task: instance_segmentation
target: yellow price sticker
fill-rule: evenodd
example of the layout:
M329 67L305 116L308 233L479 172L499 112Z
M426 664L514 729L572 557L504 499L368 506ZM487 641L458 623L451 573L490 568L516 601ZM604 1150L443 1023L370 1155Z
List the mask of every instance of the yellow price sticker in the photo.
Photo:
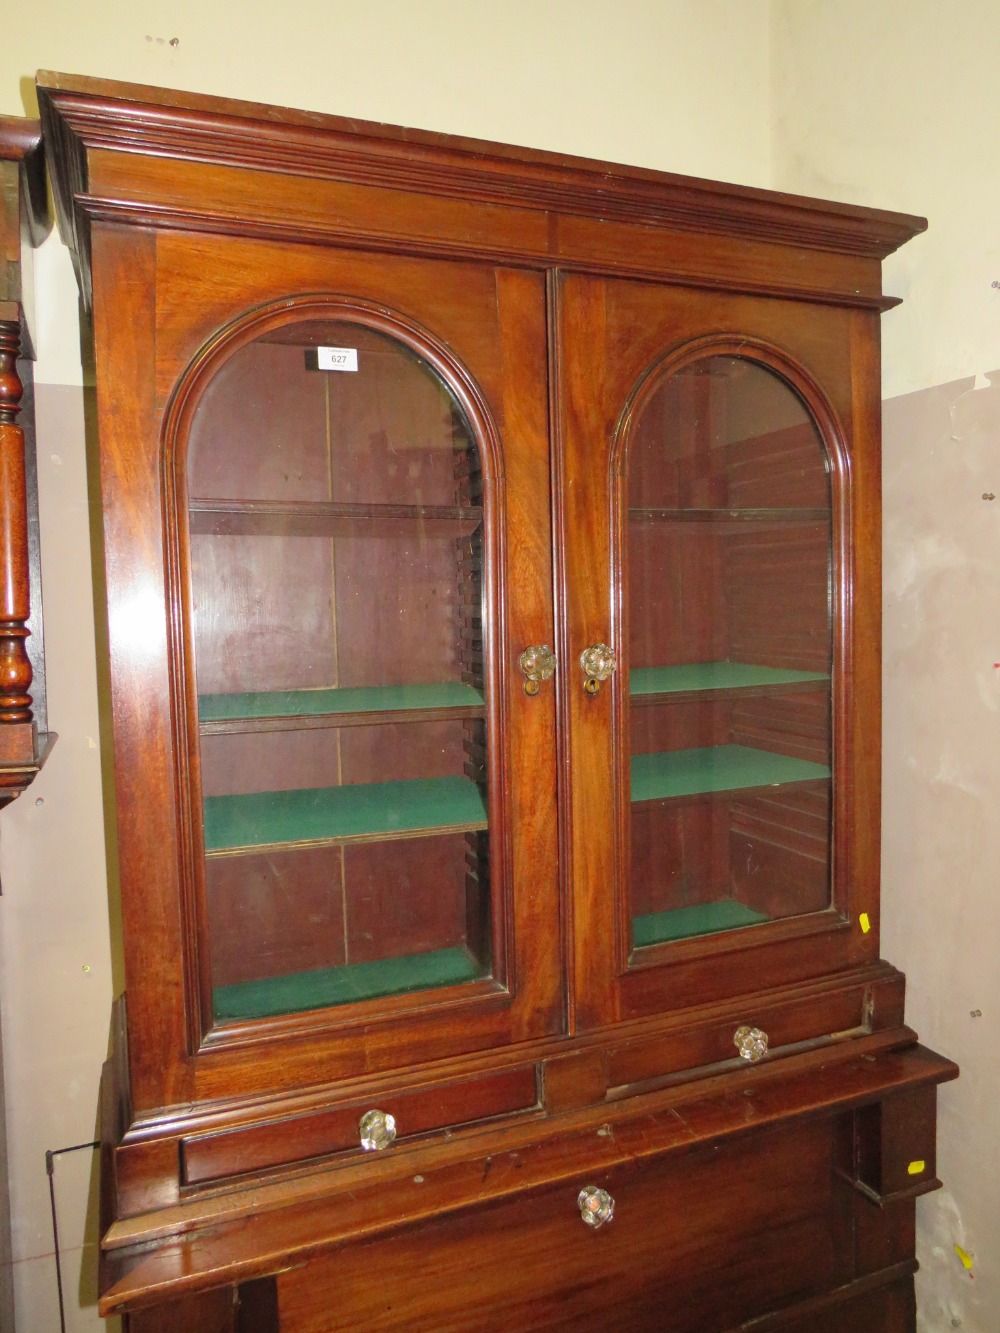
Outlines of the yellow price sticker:
M918 1159L910 1162L907 1169L909 1175L918 1175L923 1173L926 1169L926 1164L924 1160Z
M871 931L871 924L869 916L866 912L859 915L859 924L864 935Z

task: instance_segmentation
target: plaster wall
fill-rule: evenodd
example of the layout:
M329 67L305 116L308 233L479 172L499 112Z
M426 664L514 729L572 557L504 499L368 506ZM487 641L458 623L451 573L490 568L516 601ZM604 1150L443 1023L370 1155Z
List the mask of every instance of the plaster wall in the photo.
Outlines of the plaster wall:
M906 302L884 316L884 734L882 948L908 975L907 1017L925 1042L960 1062L963 1077L941 1089L938 1170L946 1187L918 1204L918 1318L925 1333L961 1328L971 1333L994 1333L1000 1316L1000 1183L994 1164L1000 1118L1000 969L997 965L1000 917L995 868L1000 860L1000 561L1000 228L1000 183L990 156L1000 124L996 79L1000 11L991 0L949 4L933 0L772 0L772 158L775 187L927 215L930 229L886 263L886 289Z
M351 7L306 0L282 9L258 0L90 0L36 0L5 17L0 57L0 112L34 111L31 80L38 67L220 94L496 139L759 185L769 184L767 0L620 0L612 9L597 0L509 0L497 6L466 0L367 0ZM84 440L84 400L75 287L66 250L55 236L43 248L36 263L39 470L50 721L60 740L31 792L3 814L0 842L0 982L10 1155L17 1329L22 1333L46 1333L59 1327L44 1153L94 1139L98 1072L105 1055L111 996L120 988L105 872ZM95 1237L92 1153L60 1154L54 1167L69 1330L96 1330L93 1248Z

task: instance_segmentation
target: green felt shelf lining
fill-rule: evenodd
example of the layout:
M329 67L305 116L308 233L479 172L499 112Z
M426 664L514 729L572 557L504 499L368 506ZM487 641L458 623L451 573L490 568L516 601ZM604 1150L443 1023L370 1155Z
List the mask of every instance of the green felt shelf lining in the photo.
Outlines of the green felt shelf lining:
M486 975L481 964L464 948L454 947L418 954L346 965L215 987L213 991L213 1013L217 1021L259 1018L317 1008L323 1008L431 988L439 988L471 981Z
M459 681L374 687L354 687L201 695L198 700L199 718L202 722L301 715L313 716L368 712L416 711L426 709L483 707L484 699L481 691Z
M315 845L381 837L388 838L434 832L457 832L487 828L487 813L484 796L475 783L459 775L416 780L210 797L204 800L205 853L213 855L293 845Z
M447 776L427 779L209 797L204 800L205 854L215 856L256 850L478 830L488 827L485 797L475 783L461 776ZM740 746L722 746L634 756L630 765L633 803L828 779L830 768L813 762Z
M733 690L829 681L829 673L795 670L742 663L723 661L648 668L633 668L630 672L630 695L643 696L648 694Z
M743 746L726 745L632 756L631 765L631 787L633 803L827 779L831 776L827 765Z
M722 899L715 901L635 917L633 921L633 943L635 948L762 923L770 920L768 916L732 899Z
M484 698L481 690L459 682L435 682L403 685L206 694L198 697L199 720L204 723L300 716L333 716L357 713L385 713L484 707ZM661 694L734 690L828 681L829 674L731 662L711 662L636 669L630 671L630 692L633 697Z

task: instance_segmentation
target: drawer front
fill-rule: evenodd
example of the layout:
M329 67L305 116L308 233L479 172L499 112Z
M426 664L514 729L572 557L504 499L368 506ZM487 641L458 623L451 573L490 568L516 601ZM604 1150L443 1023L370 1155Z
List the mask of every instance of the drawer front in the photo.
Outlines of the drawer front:
M866 987L857 986L848 990L777 1005L748 1005L746 1014L739 1019L651 1040L637 1041L610 1050L608 1056L608 1084L611 1096L636 1091L636 1085L657 1083L680 1073L739 1059L734 1037L737 1027L747 1025L762 1029L767 1035L769 1053L779 1055L784 1048L797 1048L804 1043L818 1043L840 1034L861 1035L866 1029Z
M337 1107L271 1122L189 1137L181 1141L181 1179L184 1186L207 1184L236 1175L298 1163L312 1158L350 1152L361 1152L359 1121L373 1107L394 1117L397 1143L432 1131L468 1124L506 1114L524 1113L538 1105L537 1080L535 1066L525 1066L477 1079L463 1080L415 1091L389 1094L379 1101L355 1101Z
M437 1221L385 1239L350 1246L301 1268L278 1275L282 1333L322 1333L361 1328L368 1333L511 1333L515 1330L669 1329L671 1333L720 1333L744 1319L830 1287L843 1266L836 1242L839 1189L832 1171L831 1125L799 1126L744 1142L565 1183L532 1197ZM583 1223L578 1202L581 1187L590 1184L607 1189L616 1200L613 1218L596 1229Z

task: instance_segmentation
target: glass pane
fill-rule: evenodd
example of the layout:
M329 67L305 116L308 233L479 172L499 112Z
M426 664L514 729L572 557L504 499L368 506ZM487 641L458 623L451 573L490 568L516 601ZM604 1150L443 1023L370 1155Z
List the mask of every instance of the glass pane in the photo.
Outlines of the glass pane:
M192 608L200 729L207 912L214 1017L217 1021L265 1016L460 983L488 975L491 967L482 616L482 478L477 443L460 407L442 381L402 342L348 321L290 324L251 343L227 360L199 404L189 437L188 468Z
M628 605L631 754L631 928L633 948L825 910L831 904L831 501L827 451L806 406L781 378L757 363L737 357L713 355L662 379L639 413L628 440Z

